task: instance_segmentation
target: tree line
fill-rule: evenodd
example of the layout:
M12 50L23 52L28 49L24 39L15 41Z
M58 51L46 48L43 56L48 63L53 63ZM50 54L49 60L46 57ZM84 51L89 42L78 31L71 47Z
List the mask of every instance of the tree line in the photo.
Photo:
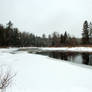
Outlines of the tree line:
M14 24L10 21L5 25L7 26L5 26L1 24L0 25L0 47L25 47L29 46L42 47L53 47L68 46L73 46L82 45L86 45L91 44L91 41L90 40L92 36L91 37L92 33L92 29L91 25L92 25L90 22L90 26L87 21L84 22L83 27L82 37L81 39L74 37L72 37L68 34L70 33L65 32L64 34L60 34L56 32L54 32L51 34L50 34L47 36L44 34L41 36L34 35L33 33L24 32L20 32L18 28L14 28L13 25Z
M88 23L87 19L86 21L84 21L82 34L82 38L81 41L83 45L88 45L92 44L92 23L90 23L92 22Z

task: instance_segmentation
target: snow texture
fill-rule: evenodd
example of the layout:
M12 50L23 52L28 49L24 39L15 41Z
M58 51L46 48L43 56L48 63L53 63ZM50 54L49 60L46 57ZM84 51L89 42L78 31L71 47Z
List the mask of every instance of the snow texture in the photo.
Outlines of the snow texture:
M92 70L91 66L86 67L86 65L82 65L72 64L65 61L53 59L46 56L39 55L35 54L30 54L24 51L22 51L15 53L11 53L16 50L18 49L14 49L10 48L8 49L0 49L0 65L8 66L11 70L12 72L16 73L16 75L13 80L12 85L12 86L7 88L6 92L92 92ZM53 50L55 49L54 47Z
M56 48L41 48L44 52L44 50L51 51L66 51L79 52L92 52L92 48L90 47L69 47L71 48L67 47L59 47L61 48L58 47Z
M78 52L92 52L92 47L22 47L24 48L19 48L23 50L28 50L33 49L43 51L65 51Z

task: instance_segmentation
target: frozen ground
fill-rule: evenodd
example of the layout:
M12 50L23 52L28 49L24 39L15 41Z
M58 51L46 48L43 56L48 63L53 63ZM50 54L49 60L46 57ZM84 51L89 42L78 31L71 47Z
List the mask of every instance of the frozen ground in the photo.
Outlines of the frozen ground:
M12 53L17 49L15 49L9 48L11 49L0 49L0 65L8 66L11 70L12 72L16 73L16 75L14 79L13 78L12 86L7 89L6 91L9 92L92 92L92 71L91 66L85 67L85 65L81 65L81 66L74 64L69 63L64 61L54 59L44 56L34 54L30 54L24 51L16 52L18 53Z
M92 47L24 47L19 49L24 50L33 50L38 51L36 50L41 51L66 51L79 52L92 52Z
M72 48L66 47L58 47L56 48L41 48L44 52L44 50L51 51L66 51L79 52L92 52L92 48L90 47L70 47Z

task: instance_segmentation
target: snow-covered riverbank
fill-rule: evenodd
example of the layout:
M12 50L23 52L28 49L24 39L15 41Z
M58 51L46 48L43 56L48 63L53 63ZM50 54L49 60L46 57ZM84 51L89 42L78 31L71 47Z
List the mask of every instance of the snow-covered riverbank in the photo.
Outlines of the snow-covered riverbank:
M33 50L38 51L36 50L41 51L65 51L78 52L92 52L92 47L23 47L19 49L24 50Z
M90 69L91 66L87 66L90 67L88 68L83 67L86 65L81 66L81 67L75 64L71 64L67 62L60 60L52 59L48 57L35 54L30 54L26 52L22 51L23 52L12 53L10 52L17 50L15 49L0 49L0 65L8 65L16 74L15 78L14 79L13 83L11 87L7 89L7 92L92 92L92 69Z
M41 50L46 51L44 50L51 51L66 51L79 52L92 52L92 48L90 47L58 47L56 48L41 48Z

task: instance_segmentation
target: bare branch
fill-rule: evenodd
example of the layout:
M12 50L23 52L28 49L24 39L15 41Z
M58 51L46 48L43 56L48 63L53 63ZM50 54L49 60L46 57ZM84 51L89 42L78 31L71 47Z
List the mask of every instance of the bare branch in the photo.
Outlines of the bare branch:
M1 68L0 75L0 89L1 91L7 88L11 83L13 78L16 74L13 74L9 71L5 71L7 72L4 71L3 73Z

